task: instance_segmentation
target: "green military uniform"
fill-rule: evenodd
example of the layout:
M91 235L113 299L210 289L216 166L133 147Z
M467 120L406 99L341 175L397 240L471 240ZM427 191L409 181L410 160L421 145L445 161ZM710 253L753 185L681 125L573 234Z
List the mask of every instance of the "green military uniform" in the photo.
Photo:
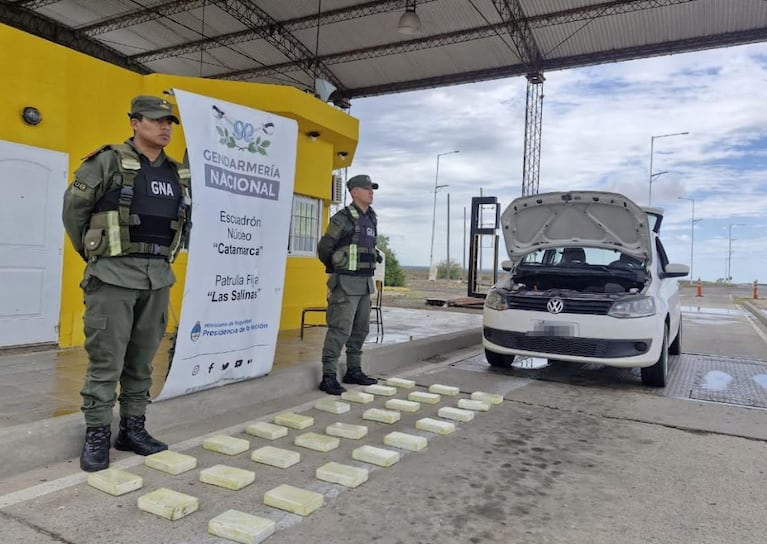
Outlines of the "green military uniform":
M322 363L323 379L332 378L335 388L342 390L335 380L337 365L344 345L346 349L347 373L344 380L348 383L375 383L375 380L364 375L361 370L362 346L368 334L371 306L371 295L375 290L373 278L377 257L375 246L377 231L376 215L372 208L362 209L353 203L331 217L327 230L318 243L318 256L330 275L327 282L329 291L326 319L328 327L322 351ZM364 187L377 189L378 185L371 182L368 176L362 175L349 179L348 188ZM321 389L326 390L322 383ZM355 380L355 375L361 378Z
M347 369L361 369L362 346L369 332L369 325L371 306L371 294L375 289L372 277L345 275L332 273L329 277L327 284L329 291L326 317L328 328L322 351L322 361L323 375L335 374L337 370L337 363L344 345L346 346L346 359Z
M89 364L84 385L81 392L86 425L91 427L109 424L112 419L112 411L116 398L116 383L120 384L120 414L125 417L144 415L151 385L152 361L166 329L170 287L176 280L168 259L155 256L126 254L118 256L89 258L82 284L86 309L84 318L85 348L89 356ZM83 239L97 204L107 192L119 188L118 154L109 148L103 148L88 158L75 173L75 179L64 195L63 219L66 230L76 251L86 257ZM170 160L163 151L151 165L161 166ZM132 141L125 143L139 155Z
M151 385L152 361L166 329L170 287L176 280L170 265L183 243L188 231L191 200L188 168L165 155L164 147L170 142L172 123L179 123L171 104L162 97L138 96L131 101L130 121L135 135L123 144L103 146L86 157L64 195L63 223L74 248L87 262L83 282L85 348L90 359L81 393L86 426L85 438L79 464L84 471L93 472L108 468L110 459L112 410L117 399L120 403L120 424L114 448L143 455L150 455L167 449L168 445L151 436L145 429L145 413ZM118 382L120 386L119 400L115 396Z

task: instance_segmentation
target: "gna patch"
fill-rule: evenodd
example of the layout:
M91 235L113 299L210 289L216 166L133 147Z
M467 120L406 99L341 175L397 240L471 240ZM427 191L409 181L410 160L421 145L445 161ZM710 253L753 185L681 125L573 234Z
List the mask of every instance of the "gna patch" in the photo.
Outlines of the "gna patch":
M81 191L86 192L89 190L88 186L84 183L81 181L77 179L75 179L72 184L75 188Z

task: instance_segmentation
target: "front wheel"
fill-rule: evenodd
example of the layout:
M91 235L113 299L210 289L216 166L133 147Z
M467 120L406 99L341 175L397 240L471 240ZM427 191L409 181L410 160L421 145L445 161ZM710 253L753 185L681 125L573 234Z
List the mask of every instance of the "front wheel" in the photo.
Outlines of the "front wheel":
M503 368L507 368L511 366L514 359L514 355L507 355L498 353L485 349L485 354L488 364L493 367Z
M665 326L662 341L661 352L658 361L653 365L649 367L641 368L641 378L644 385L651 387L665 387L667 382L668 366L668 326Z
M681 316L680 315L679 326L678 331L676 336L669 346L669 353L672 355L680 355L682 352L682 325L683 325Z

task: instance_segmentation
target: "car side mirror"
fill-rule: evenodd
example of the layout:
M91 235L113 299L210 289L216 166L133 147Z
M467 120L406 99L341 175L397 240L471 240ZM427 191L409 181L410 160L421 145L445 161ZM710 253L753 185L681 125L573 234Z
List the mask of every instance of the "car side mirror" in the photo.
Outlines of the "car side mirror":
M510 272L512 269L513 265L512 261L508 260L504 260L503 262L502 260L501 267L503 271Z
M667 278L682 277L689 275L689 266L682 264L671 263L667 264L663 273L663 276Z

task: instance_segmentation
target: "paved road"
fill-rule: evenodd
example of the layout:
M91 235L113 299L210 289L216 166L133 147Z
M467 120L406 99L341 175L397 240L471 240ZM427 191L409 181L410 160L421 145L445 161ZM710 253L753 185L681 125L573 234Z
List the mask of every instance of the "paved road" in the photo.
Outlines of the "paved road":
M478 348L403 368L398 374L412 378L422 390L435 382L459 386L464 397L473 390L503 393L505 402L463 424L452 435L438 436L414 430L416 419L434 415L440 406L455 405L455 398L444 397L439 406L425 406L393 425L367 423L371 434L360 442L381 446L384 434L394 430L420 434L429 438L428 449L407 454L393 467L371 470L369 481L353 491L314 479L315 468L331 460L361 466L350 457L358 442L344 439L340 448L324 454L301 449L303 462L286 470L255 465L246 453L230 458L202 450L199 438L173 447L198 458L200 467L221 463L257 471L256 483L236 493L198 483L196 470L172 478L142 466L136 456L119 462L146 480L144 490L114 498L84 485L76 466L62 472L63 478L29 490L29 496L0 497L0 539L4 542L96 544L106 542L196 543L223 542L205 533L207 520L230 507L275 519L279 530L265 542L272 544L307 542L450 543L514 542L535 544L668 543L763 543L767 529L765 472L767 468L767 412L732 402L701 402L642 387L635 373L602 368L550 366L539 369L490 370ZM716 300L713 292L695 305L686 300L685 355L675 361L677 368L704 368L691 385L697 387L720 361L742 370L747 380L765 374L765 341L750 317L724 295ZM162 485L200 497L201 510L174 523L137 511L136 498ZM263 493L282 482L324 493L326 506L305 518L263 507ZM313 393L286 400L280 410L291 408L315 416L315 432L334 421L362 424L361 413L370 406L382 407L387 398L377 397L373 405L354 405L349 413L337 417L311 408L318 395ZM296 450L291 441L300 431L291 431L288 437L269 444ZM241 436L242 421L229 427L209 430ZM253 419L271 417L267 407ZM268 442L250 437L253 448ZM674 379L690 379L684 372Z

